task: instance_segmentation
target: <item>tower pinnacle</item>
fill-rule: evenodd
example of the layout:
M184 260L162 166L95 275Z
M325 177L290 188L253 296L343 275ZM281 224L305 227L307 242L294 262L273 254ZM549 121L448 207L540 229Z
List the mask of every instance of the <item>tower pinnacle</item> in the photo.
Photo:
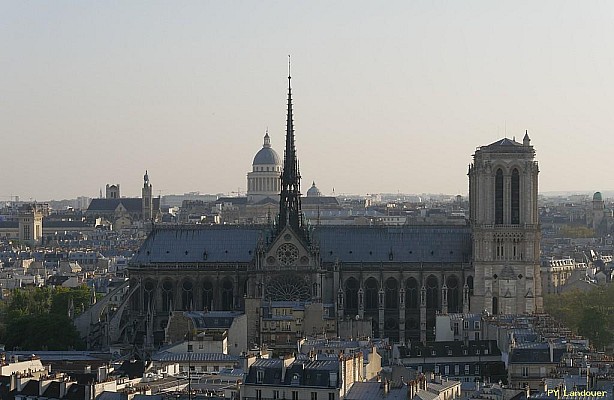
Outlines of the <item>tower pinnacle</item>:
M292 98L291 93L290 59L289 57L288 72L288 92L287 113L286 142L284 156L283 170L281 176L280 209L278 227L279 231L288 226L299 234L303 233L303 226L300 196L300 176L298 160L296 153L293 122Z

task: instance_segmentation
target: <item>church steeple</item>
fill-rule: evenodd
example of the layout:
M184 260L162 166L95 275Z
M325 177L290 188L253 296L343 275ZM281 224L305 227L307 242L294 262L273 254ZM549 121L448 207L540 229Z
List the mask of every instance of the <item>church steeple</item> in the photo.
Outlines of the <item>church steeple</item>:
M288 68L289 72L288 79L287 127L286 128L286 144L285 148L283 170L281 176L280 208L278 226L278 231L282 230L286 227L291 227L297 234L302 234L304 229L302 217L300 194L300 176L298 159L296 155L294 136L291 88L290 61L289 60Z

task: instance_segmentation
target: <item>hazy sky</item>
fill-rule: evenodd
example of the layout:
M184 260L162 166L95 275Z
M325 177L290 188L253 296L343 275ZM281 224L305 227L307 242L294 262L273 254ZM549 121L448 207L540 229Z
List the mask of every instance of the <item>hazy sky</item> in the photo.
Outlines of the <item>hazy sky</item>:
M41 200L93 196L107 183L121 183L122 195L139 196L144 170L148 169L156 195L196 191L211 193L246 190L246 176L268 126L273 147L283 156L287 87L287 55L291 53L296 137L304 193L314 179L324 194L385 192L467 193L467 168L475 148L506 136L520 141L528 128L540 165L540 191L613 189L614 161L614 2L610 1L328 1L28 1L0 1L0 201L14 195Z

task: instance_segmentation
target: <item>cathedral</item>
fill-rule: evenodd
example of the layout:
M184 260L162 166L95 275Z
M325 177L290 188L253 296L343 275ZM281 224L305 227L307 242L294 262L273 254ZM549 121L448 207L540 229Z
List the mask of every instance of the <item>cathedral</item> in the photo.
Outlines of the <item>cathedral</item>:
M521 143L506 138L476 150L469 168L470 219L466 225L343 226L307 225L302 211L301 182L293 121L291 80L288 76L287 120L283 163L271 148L268 133L248 175L248 195L255 201L274 197L279 203L279 214L264 225L215 225L155 226L129 265L131 296L129 307L129 317L136 331L153 330L156 337L162 336L171 312L183 310L216 311L243 311L247 317L248 336L253 344L262 344L263 313L275 303L297 308L318 305L323 317L338 322L357 319L370 322L372 335L396 342L433 340L436 313L462 313L518 314L540 312L542 308L541 283L539 272L540 234L537 209L538 165L527 133Z

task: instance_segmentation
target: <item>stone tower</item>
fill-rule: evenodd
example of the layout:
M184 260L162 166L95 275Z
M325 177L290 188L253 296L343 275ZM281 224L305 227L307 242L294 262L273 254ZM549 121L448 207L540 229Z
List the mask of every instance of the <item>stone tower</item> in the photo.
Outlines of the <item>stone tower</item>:
M118 199L121 197L120 194L120 185L118 184L107 184L106 187L106 198L109 199Z
M142 190L142 213L144 221L151 221L153 217L153 199L152 186L149 180L147 169L144 176L144 184Z
M20 241L30 245L37 245L41 243L42 236L43 216L41 208L36 204L24 204L19 210L18 221L19 237Z
M486 311L493 314L512 314L541 312L543 307L539 262L540 250L540 231L537 202L538 190L538 165L535 159L535 152L527 132L524 137L522 144L506 138L486 146L479 147L475 152L473 162L469 168L470 219L473 238L473 263L475 270L473 293L470 307L472 312Z

